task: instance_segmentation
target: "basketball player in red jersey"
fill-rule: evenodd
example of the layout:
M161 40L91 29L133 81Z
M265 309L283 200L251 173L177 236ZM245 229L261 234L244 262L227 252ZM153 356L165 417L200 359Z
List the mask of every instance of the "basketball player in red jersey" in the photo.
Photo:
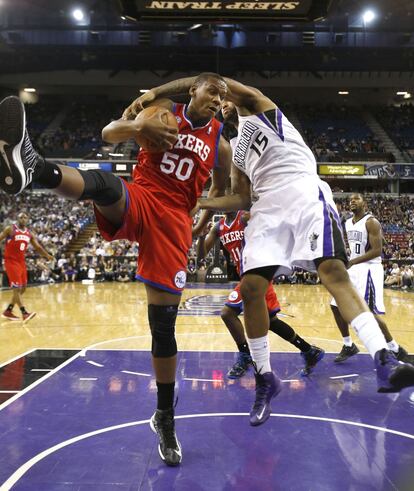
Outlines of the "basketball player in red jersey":
M49 260L53 260L53 256L46 251L37 240L33 234L27 229L27 225L29 218L27 214L22 212L18 216L18 220L17 225L15 224L6 227L0 234L0 242L6 238L4 256L5 270L13 293L11 302L7 308L2 314L2 317L12 321L18 321L21 319L12 313L15 303L21 310L23 322L27 322L35 316L35 312L28 313L22 302L22 296L26 290L27 282L27 271L25 261L25 256L30 243L38 253Z
M236 267L237 272L240 277L241 271L242 251L244 239L244 231L250 216L249 212L243 211L229 212L212 227L207 235L200 236L197 245L197 258L203 258L211 250L218 238L223 246L229 253ZM243 303L240 291L240 282L230 294L221 312L222 319L233 338L239 350L236 362L227 374L228 378L235 379L242 377L252 363L249 347L245 336L244 329L239 317L243 310ZM276 293L270 281L266 296L266 303L270 320L270 330L292 344L300 350L306 366L301 371L302 377L310 374L315 366L324 357L324 350L309 344L296 333L291 326L278 318L277 314L281 309Z
M89 199L94 201L97 222L102 236L107 240L126 239L140 243L138 278L145 283L148 305L148 315L152 338L152 358L158 390L157 409L151 420L151 427L159 436L159 454L167 465L179 465L182 459L181 447L176 436L173 411L177 347L175 337L175 325L178 308L186 279L187 253L192 241L190 212L194 207L210 174L213 181L208 196L219 196L224 194L231 164L231 150L227 141L221 137L222 125L214 117L221 107L227 88L223 78L215 74L208 73L199 75L189 90L191 98L189 105L175 104L170 100L154 98L153 103L173 111L179 125L179 131L163 122L162 113L157 113L148 118L129 119L132 114L128 107L122 119L110 123L102 132L103 139L110 143L119 143L141 135L165 150L158 153L139 152L132 183L126 182L108 172L98 170L84 171L47 162L34 151L26 130L24 108L16 97L7 98L0 103L0 186L8 193L18 193L27 186L32 179L56 193L72 199ZM201 223L204 227L212 214L208 212L201 215ZM157 94L157 87L151 93Z

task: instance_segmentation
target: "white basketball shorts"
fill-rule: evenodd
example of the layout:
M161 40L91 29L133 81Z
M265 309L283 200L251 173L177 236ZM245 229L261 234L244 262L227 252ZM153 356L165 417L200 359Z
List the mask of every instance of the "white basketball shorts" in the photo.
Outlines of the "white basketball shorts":
M268 266L280 266L275 274L289 274L294 266L310 271L316 271L315 259L324 258L338 258L346 262L347 260L340 219L332 195L330 187L316 176L305 175L294 180L291 185L278 189L276 181L273 189L261 195L251 208L251 217L245 231L245 243L242 256L241 272L244 273L252 269Z
M382 263L361 263L351 267L348 271L351 281L362 297L364 298L370 309L374 314L385 314L384 295L383 296L384 273ZM331 301L331 305L338 306L333 298Z

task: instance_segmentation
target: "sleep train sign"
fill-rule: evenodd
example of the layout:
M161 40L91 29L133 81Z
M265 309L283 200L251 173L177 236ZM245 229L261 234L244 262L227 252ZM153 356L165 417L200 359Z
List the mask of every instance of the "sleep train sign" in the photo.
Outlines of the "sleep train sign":
M201 20L230 21L244 20L248 21L259 20L291 19L304 20L313 20L324 17L327 13L331 0L301 0L281 2L259 1L201 1L197 2L185 1L134 0L121 0L122 11L123 15L136 20L166 19L185 20Z

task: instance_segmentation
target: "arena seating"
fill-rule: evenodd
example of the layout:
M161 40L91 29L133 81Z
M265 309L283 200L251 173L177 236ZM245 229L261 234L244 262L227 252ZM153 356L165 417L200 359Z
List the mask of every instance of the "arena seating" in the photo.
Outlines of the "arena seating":
M384 107L380 107L375 110L375 115L378 120L383 126L400 149L412 152L414 158L414 105L410 104L405 104L398 107L392 106Z
M357 109L353 107L331 105L319 106L305 106L297 107L295 111L302 126L304 137L318 161L359 160L371 156L370 160L386 160L383 145L374 136L363 120L362 116Z

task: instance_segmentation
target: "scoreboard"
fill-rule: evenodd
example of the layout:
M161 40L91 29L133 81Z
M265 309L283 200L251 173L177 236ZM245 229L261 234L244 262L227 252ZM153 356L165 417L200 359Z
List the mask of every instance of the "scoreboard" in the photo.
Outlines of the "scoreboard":
M264 1L235 1L231 0L217 1L174 1L152 0L119 0L122 15L134 20L165 20L218 21L236 22L234 21L277 20L315 20L325 17L331 4L331 0L301 0L280 2Z

